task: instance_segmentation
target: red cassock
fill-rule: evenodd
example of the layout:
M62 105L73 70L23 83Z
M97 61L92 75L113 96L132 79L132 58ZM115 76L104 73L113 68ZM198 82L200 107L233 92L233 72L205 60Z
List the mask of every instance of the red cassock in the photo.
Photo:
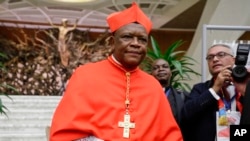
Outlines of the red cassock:
M118 123L124 121L126 92L127 83L126 80L125 70L120 66L110 57L108 59L95 63L86 64L77 68L70 79L65 92L54 114L50 131L50 141L69 141L89 136L94 136L106 141L183 141L182 136L179 128L173 116L168 102L160 85L157 80L150 75L137 68L130 72L130 82L129 86L130 90L129 96L130 102L129 108L130 122L134 123L135 127L129 129L129 138L124 138L123 135L124 128L118 126Z

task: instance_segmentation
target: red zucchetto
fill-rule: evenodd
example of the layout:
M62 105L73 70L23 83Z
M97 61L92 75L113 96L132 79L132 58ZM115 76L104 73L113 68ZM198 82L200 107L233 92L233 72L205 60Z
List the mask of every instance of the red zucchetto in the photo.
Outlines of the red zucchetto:
M120 28L121 27L127 24L131 23L136 22L144 26L147 32L148 33L149 33L152 27L152 22L150 20L143 12L138 6L135 2L133 2L131 7L122 11L113 13L111 14L107 17L107 21L109 25L111 32L113 32Z

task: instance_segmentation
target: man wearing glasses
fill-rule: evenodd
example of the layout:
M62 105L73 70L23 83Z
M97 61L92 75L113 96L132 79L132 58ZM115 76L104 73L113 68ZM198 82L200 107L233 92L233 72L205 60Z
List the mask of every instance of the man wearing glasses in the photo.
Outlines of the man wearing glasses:
M218 124L221 124L215 120L220 118L215 112L224 110L224 114L228 111L240 111L242 108L239 102L240 95L236 92L234 87L232 84L231 70L234 64L235 60L233 51L231 47L227 45L223 44L218 44L211 46L208 50L206 58L210 74L212 75L212 79L205 82L197 83L199 84L194 85L189 95L186 99L182 111L182 115L186 124L183 135L185 141L216 141L216 129ZM225 123L222 121L223 125Z

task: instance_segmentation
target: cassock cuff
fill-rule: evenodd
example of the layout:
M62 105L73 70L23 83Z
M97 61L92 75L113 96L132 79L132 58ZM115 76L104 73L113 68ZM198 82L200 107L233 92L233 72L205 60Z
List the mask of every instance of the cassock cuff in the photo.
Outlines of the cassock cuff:
M211 88L209 88L210 93L211 93L216 100L219 100L220 98L215 91Z

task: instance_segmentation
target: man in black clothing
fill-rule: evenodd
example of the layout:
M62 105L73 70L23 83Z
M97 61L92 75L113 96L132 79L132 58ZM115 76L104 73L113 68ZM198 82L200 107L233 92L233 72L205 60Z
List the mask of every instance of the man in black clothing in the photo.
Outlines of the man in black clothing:
M233 49L229 45L223 44L215 44L208 49L206 58L208 66L209 71L212 77L211 79L204 82L201 82L194 85L189 95L186 99L182 111L182 121L186 124L184 129L182 131L185 141L214 141L218 138L217 133L217 127L219 124L215 121L219 118L215 114L220 110L229 111L233 111L238 112L242 106L239 104L240 93L236 92L234 86L229 83L231 79L231 69L235 62Z
M181 121L181 109L183 106L185 97L187 94L188 93L178 90L174 89L171 85L170 79L172 75L169 64L166 60L162 59L158 59L154 61L152 65L152 69L151 73L160 83L169 101L172 111L173 114L178 124L180 125Z

